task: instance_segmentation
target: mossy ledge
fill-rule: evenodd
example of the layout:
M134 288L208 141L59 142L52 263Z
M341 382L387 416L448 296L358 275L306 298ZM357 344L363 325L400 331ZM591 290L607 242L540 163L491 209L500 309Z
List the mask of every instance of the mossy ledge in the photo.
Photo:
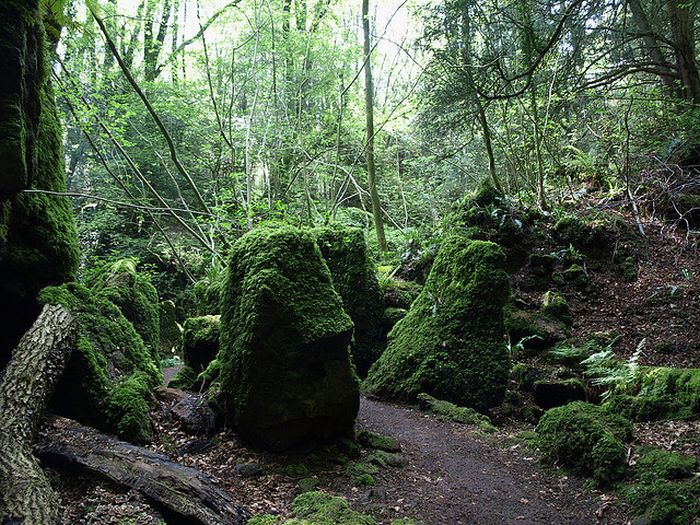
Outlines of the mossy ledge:
M509 296L509 280L504 268L505 258L501 249L492 242L474 240L454 234L445 240L440 249L425 286L407 314L390 332L387 350L371 368L364 387L368 393L390 399L415 402L419 393L424 392L446 401L484 411L501 403L505 394L510 363L504 339L503 308Z

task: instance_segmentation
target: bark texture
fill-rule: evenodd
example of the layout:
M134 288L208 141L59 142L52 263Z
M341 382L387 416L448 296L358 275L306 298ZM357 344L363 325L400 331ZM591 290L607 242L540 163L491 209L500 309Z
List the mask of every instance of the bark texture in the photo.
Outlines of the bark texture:
M35 447L35 452L44 463L55 467L72 469L100 478L105 479L124 487L135 489L174 515L174 522L207 525L244 525L250 516L247 510L236 504L231 496L216 484L214 479L198 470L172 462L166 457L144 448L121 441L65 418L51 417L41 431Z
M32 441L43 411L57 381L60 377L77 337L77 323L69 311L62 306L45 306L35 323L21 339L0 381L0 468L0 523L13 523L25 525L47 525L57 522L58 504L49 483L32 453Z

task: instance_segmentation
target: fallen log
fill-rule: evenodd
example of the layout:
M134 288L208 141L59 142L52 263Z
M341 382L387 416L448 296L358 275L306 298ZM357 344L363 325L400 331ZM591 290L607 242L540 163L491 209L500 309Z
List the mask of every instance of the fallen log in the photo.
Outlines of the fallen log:
M0 380L0 524L49 525L56 522L58 514L58 503L46 477L32 453L32 441L49 397L64 368L77 337L77 323L68 310L60 306L46 305L36 321L19 342Z
M137 490L173 516L173 522L209 525L244 525L250 516L247 510L235 503L230 495L216 484L214 479L200 471L171 461L166 457L142 447L126 443L65 418L51 416L40 431L34 450L43 463L49 466L68 469L111 481L120 486Z

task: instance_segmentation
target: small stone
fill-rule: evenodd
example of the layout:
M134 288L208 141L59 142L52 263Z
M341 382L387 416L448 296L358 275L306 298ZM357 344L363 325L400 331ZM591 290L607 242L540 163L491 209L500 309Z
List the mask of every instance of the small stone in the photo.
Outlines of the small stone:
M390 436L385 436L369 431L361 431L358 435L358 440L363 447L386 451L387 452L401 452L401 446L398 440Z
M234 467L234 471L237 476L245 478L255 477L261 475L263 471L262 467L256 463L242 463L238 464Z

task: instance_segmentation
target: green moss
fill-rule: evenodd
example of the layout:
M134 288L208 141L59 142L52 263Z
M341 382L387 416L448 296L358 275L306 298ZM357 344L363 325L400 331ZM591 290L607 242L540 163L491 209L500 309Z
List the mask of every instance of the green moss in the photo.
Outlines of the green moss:
M194 291L196 302L196 309L199 315L217 315L221 313L222 309L221 300L225 284L225 271L208 276L194 284Z
M384 311L384 303L377 279L376 270L369 259L363 231L334 224L326 227L313 230L323 257L330 271L335 289L341 297L345 311L353 321L355 327L351 352L358 375L364 377L371 366L383 351L386 344L386 339L382 324Z
M544 315L560 321L569 327L572 325L572 321L570 309L567 301L563 294L553 291L549 291L544 294L542 307L540 311Z
M144 443L150 441L152 436L151 422L149 416L149 402L152 385L148 376L142 372L136 372L127 379L115 385L108 395L105 405L106 414L110 420L116 422L116 430L119 436L128 441L136 443Z
M580 264L573 264L563 271L562 275L565 281L573 286L577 290L583 292L587 292L591 290L591 282L587 272Z
M700 412L700 369L688 368L674 368L661 367L642 369L634 383L626 386L624 390L614 392L605 404L610 411L619 411L634 420L643 421L649 421L665 419L680 419L692 416Z
M353 511L343 498L335 496L322 492L317 491L303 493L295 498L291 506L291 517L288 521L276 516L269 515L254 517L249 521L247 525L376 525L376 521L370 516ZM414 520L407 518L392 521L390 525L418 525Z
M695 522L700 515L700 484L696 479L678 482L658 481L650 483L641 483L633 485L625 491L625 495L631 505L634 514L641 517L646 525L687 525Z
M81 336L78 344L54 393L53 405L60 413L101 429L119 434L122 438L143 441L149 436L148 406L151 390L161 383L161 375L156 364L140 337L118 307L104 297L77 283L70 283L57 287L49 287L40 292L39 299L42 303L65 305L78 319Z
M472 425L476 425L482 430L486 432L493 432L497 429L492 425L490 418L468 407L461 407L449 402L436 399L428 394L422 393L418 395L419 406L435 414L442 420Z
M154 359L159 359L160 343L160 309L158 293L152 283L149 275L142 272L137 271L137 262L133 259L121 259L101 267L97 272L92 272L87 281L89 287L118 306L126 318L130 321L149 349Z
M206 316L191 318L186 320L183 326L183 350L185 363L198 373L205 370L207 367L216 356L219 350L220 323L220 316Z
M424 392L457 404L483 410L498 405L503 399L509 371L509 357L504 343L503 308L509 296L509 281L507 273L503 270L504 260L503 252L493 243L468 239L461 236L451 236L446 239L441 247L426 284L405 318L397 324L390 334L387 350L373 366L364 385L368 392L385 398L414 401L419 393Z
M698 467L698 463L696 458L676 452L659 449L651 449L644 452L638 460L635 466L635 473L637 478L643 482L650 483L659 480L678 480L692 477Z
M320 492L310 492L298 496L292 503L292 512L295 517L308 523L308 525L375 525L375 521L371 517L360 514L352 510L344 499L336 497Z
M223 305L221 350L218 357L221 368L221 385L230 421L234 422L241 435L258 445L274 449L286 448L315 438L320 439L351 431L359 406L359 385L351 363L348 348L352 332L352 321L343 310L341 299L333 287L330 273L311 234L288 226L258 228L239 239L232 249Z
M625 469L625 448L623 443L631 440L632 426L629 421L622 417L608 412L601 407L580 401L576 401L564 406L550 409L541 418L536 428L540 450L546 461L567 467L577 472L594 476L598 482L609 482L620 478Z
M196 390L196 387L198 375L196 371L189 366L185 365L177 373L168 383L168 387L184 390Z
M382 450L388 452L399 452L401 448L399 441L395 438L390 436L386 436L370 431L365 430L358 433L357 439L362 446L373 449Z
M382 279L380 283L381 289L384 295L384 299L387 306L399 309L408 310L417 298L422 288L420 284L413 281L409 281L387 277Z

